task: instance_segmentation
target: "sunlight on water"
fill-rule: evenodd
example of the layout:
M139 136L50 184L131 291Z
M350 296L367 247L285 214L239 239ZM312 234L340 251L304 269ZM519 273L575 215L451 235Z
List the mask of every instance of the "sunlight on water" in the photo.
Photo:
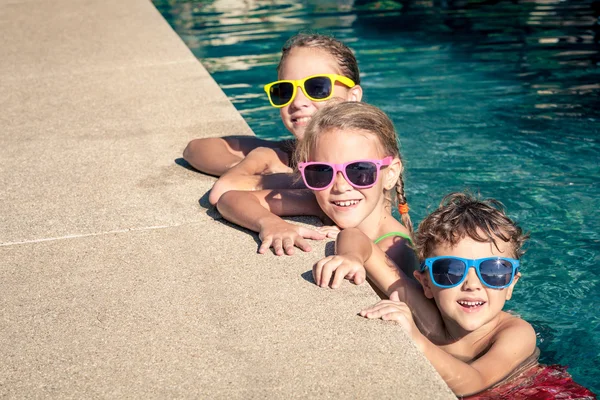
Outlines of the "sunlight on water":
M261 86L275 79L280 49L286 39L304 28L335 35L356 50L366 101L380 107L392 117L400 136L407 169L406 186L413 221L418 222L448 192L467 188L502 201L532 237L523 261L523 275L507 308L531 322L537 330L543 362L566 365L577 381L598 393L600 389L600 313L596 307L600 302L600 219L598 211L600 207L600 106L599 2L539 0L519 1L469 1L435 0L423 1L315 0L274 2L270 0L229 0L205 1L153 0L157 7L198 58L199 58L258 135L264 138L290 137L279 120L277 111L271 108Z

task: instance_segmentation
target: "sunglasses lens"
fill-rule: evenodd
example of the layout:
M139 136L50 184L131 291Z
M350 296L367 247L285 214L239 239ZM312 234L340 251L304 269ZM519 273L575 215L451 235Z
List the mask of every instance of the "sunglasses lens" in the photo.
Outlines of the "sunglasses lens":
M331 80L327 77L314 77L305 81L304 86L307 95L315 99L324 99L331 95L332 89L332 85Z
M346 170L346 174L350 182L353 186L362 187L369 187L374 185L377 179L377 167L374 163L370 162L355 162L347 165Z
M449 258L434 260L431 270L435 284L446 286L455 286L461 281L466 271L466 267L465 263L459 260Z
M489 260L483 261L480 265L480 273L482 279L486 285L496 287L503 287L508 285L511 281L513 268L511 263L509 261L500 259L496 260Z
M288 82L280 82L282 83L277 83L270 87L269 92L269 96L271 100L274 104L278 106L283 105L287 103L292 99L294 88L292 84Z
M332 182L333 178L333 170L330 166L323 164L314 164L304 167L304 173L305 183L310 187L316 189L321 189L326 187Z

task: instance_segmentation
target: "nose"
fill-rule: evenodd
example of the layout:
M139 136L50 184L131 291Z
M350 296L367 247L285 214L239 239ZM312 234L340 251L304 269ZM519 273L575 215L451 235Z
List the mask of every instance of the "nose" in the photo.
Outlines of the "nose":
M346 179L341 171L338 171L335 176L333 185L332 186L332 191L339 192L344 192L352 189L352 187Z
M462 284L463 290L471 291L481 289L482 285L474 267L470 267L467 273L467 275L465 279Z
M298 109L310 105L311 101L311 100L306 97L302 88L302 87L298 86L296 92L296 94L294 98L290 104L291 107Z

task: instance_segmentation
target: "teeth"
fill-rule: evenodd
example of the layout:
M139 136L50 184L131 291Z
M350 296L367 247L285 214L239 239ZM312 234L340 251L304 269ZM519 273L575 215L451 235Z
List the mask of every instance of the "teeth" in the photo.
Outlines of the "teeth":
M311 117L300 117L295 120L295 122L300 123L305 123L309 121L310 121Z
M484 304L484 302L482 301L458 301L459 304L463 306L470 307L480 306Z
M348 207L359 203L359 201L357 200L348 200L346 201L338 201L333 203L336 205L342 207Z

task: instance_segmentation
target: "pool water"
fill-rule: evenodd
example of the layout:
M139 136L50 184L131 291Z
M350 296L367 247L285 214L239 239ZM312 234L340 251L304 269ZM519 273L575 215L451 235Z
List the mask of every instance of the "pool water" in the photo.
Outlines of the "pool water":
M275 79L281 46L286 39L304 28L331 34L350 45L356 52L366 101L380 107L392 117L400 137L406 165L406 189L413 220L417 224L447 193L467 188L503 202L510 213L532 236L523 262L522 277L505 309L514 311L535 326L543 363L566 365L576 381L600 394L600 214L600 45L600 2L543 0L515 1L423 0L419 1L317 0L224 0L204 1L154 0L155 5L213 76L258 136L271 139L290 137L280 121L278 111L270 106L261 86Z

